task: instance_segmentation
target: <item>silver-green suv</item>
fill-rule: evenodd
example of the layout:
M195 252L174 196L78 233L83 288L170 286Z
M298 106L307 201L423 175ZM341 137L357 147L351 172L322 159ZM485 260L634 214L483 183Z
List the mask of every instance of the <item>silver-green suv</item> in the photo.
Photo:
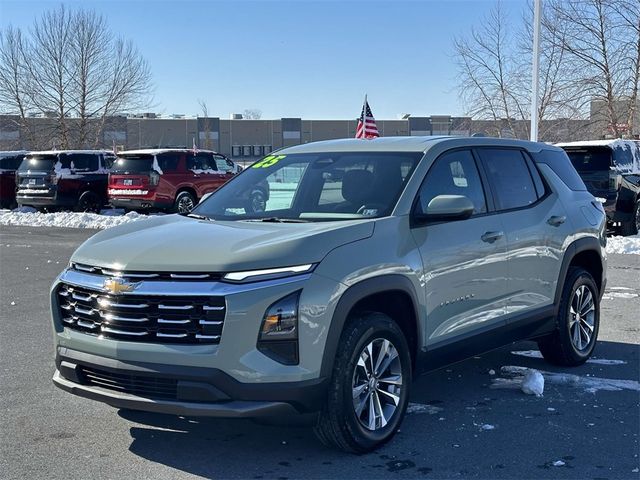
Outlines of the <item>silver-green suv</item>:
M605 215L601 205L588 192L562 149L539 143L484 138L398 137L369 140L349 139L314 143L283 149L258 161L197 206L191 214L159 216L99 232L73 254L70 265L54 283L51 294L56 353L55 384L66 391L118 407L193 416L258 417L317 412L315 429L321 441L351 452L369 451L392 438L407 409L412 377L426 370L521 339L536 339L544 358L559 365L581 365L593 352L599 328L599 304L606 281ZM266 181L270 198L258 207L246 199Z

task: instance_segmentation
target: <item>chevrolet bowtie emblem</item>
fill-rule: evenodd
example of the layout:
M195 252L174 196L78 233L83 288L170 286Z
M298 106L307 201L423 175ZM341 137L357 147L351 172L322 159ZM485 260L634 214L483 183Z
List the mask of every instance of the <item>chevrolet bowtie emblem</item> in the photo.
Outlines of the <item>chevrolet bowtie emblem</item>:
M131 292L137 288L138 284L126 281L122 278L116 278L110 278L105 280L103 284L104 289L110 293L116 295L118 294Z

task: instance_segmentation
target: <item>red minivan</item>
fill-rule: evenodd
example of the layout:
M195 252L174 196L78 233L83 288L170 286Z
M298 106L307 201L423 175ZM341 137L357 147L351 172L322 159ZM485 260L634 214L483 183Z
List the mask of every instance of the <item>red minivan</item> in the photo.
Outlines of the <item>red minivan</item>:
M108 193L111 206L131 210L161 210L188 213L204 195L214 191L239 172L239 167L224 156L213 151L186 149L146 149L120 152L110 171Z

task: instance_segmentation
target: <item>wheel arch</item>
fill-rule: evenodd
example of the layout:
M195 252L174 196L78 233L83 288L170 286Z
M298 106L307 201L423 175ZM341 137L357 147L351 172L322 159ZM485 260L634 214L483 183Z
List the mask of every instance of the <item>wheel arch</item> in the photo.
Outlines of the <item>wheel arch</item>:
M358 312L377 311L387 314L396 321L403 332L409 345L412 362L415 366L422 343L423 334L418 311L418 297L410 280L402 275L390 274L361 281L349 287L342 295L334 311L324 349L321 368L321 376L331 376L333 365L341 335L351 315Z
M180 186L176 191L174 202L176 201L181 192L187 192L191 194L194 198L197 204L197 202L199 197L195 189L191 186Z
M554 308L556 315L558 310L564 284L570 267L581 267L588 271L593 277L599 290L600 297L602 296L606 282L606 277L605 266L602 257L602 247L599 242L595 237L588 237L579 239L570 244L566 250L563 258L555 294L554 303Z

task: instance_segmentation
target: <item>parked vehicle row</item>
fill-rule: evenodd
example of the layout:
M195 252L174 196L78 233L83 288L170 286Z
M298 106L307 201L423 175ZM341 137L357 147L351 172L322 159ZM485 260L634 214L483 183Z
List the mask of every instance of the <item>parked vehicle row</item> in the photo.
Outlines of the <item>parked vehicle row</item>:
M112 151L92 150L41 151L33 152L3 152L0 156L1 199L3 208L10 208L16 205L33 207L49 211L64 208L95 212L108 205L133 210L161 210L185 213L190 211L203 196L214 191L240 171L240 167L224 156L212 151L185 149L152 149L121 152L116 156Z

